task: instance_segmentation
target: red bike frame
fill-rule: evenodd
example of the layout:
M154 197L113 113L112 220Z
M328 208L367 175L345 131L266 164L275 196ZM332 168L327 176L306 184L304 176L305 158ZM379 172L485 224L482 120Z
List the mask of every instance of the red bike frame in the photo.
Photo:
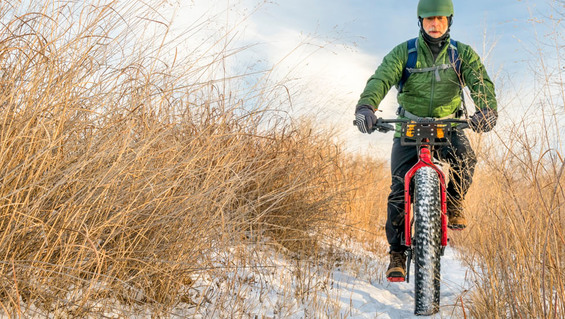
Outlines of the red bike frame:
M431 151L429 145L424 144L419 147L419 161L406 173L405 178L405 238L406 246L410 247L412 243L411 228L412 213L410 187L411 182L417 170L423 167L428 166L432 168L437 172L440 181L441 199L441 211L442 209L441 218L441 244L443 247L447 246L448 241L447 228L447 223L448 225L446 210L447 212L446 199L446 188L445 175L442 170L433 163Z
M448 234L447 201L446 180L445 175L441 169L433 163L431 151L431 145L441 145L437 139L445 139L446 136L445 131L450 129L452 124L458 123L457 128L462 129L467 128L468 124L467 120L452 119L444 120L432 120L431 123L441 123L445 125L439 130L429 126L423 126L419 127L418 132L414 132L414 127L409 127L405 124L416 122L403 119L385 119L379 118L373 128L373 131L387 132L396 130L390 123L403 123L402 130L402 137L407 136L413 140L405 145L413 145L418 147L418 162L405 174L405 184L404 188L405 194L405 246L412 247L412 197L410 194L410 184L417 170L423 167L428 166L435 170L438 175L440 183L441 201L441 246L446 248L448 241ZM352 124L359 126L356 119ZM430 139L435 139L432 144ZM422 123L427 124L424 120Z

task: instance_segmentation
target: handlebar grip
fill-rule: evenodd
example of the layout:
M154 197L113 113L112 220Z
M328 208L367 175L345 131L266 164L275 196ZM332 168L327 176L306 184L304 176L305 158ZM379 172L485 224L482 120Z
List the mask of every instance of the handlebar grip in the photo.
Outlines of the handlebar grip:
M395 129L394 125L387 123L382 122L382 118L379 118L377 122L373 127L372 130L373 131L385 132L384 133L391 131L394 131ZM357 126L357 120L353 120L352 122L353 126Z

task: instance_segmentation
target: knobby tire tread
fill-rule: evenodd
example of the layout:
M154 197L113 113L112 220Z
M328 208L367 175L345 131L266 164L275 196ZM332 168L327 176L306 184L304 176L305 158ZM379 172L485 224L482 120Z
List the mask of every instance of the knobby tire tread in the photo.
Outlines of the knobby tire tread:
M414 209L413 238L415 281L415 314L420 315L433 315L439 311L440 287L441 222L441 210L440 181L437 173L432 167L423 167L417 171L414 177L414 200L413 205Z

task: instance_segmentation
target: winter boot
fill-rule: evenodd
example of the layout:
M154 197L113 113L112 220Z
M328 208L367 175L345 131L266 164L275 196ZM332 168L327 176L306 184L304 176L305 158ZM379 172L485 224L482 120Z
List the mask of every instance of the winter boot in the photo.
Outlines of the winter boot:
M390 252L390 263L387 272L386 271L387 280L391 282L404 282L406 275L406 256L404 252Z
M448 227L454 230L461 230L465 229L467 225L466 220L463 213L462 200L448 200L447 205Z

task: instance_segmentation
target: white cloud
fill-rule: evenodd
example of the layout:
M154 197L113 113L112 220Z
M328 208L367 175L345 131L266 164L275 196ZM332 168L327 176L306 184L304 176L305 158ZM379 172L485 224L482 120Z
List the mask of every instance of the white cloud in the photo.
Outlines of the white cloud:
M173 15L173 36L177 38L182 51L210 58L202 60L208 63L216 53L231 49L252 46L233 56L225 59L221 64L230 75L239 75L246 72L272 69L268 73L268 83L280 83L280 91L267 93L272 100L278 107L286 107L278 103L279 99L286 99L286 106L290 97L292 108L289 112L296 116L311 116L338 131L341 138L352 151L367 147L388 153L388 145L391 139L391 135L362 135L352 124L354 108L367 80L381 61L382 57L365 53L353 46L353 39L336 30L327 33L305 32L298 26L279 25L275 23L265 24L270 10L277 10L276 6L260 11L266 7L260 7L258 12L254 11L258 2L253 0L233 1L216 1L212 4L207 1L196 0L170 9L169 14ZM393 116L396 102L392 92L382 104L383 116ZM259 78L250 78L248 84L253 85Z
M361 150L365 148L373 150L377 153L387 153L384 157L388 157L392 136L374 134L369 136L361 134L352 124L354 109L367 80L381 61L382 57L362 52L351 43L339 38L340 34L307 34L298 29L279 26L266 29L252 18L246 28L246 40L251 42L255 41L263 44L254 49L254 54L275 67L271 73L271 80L286 83L292 97L292 115L310 115L338 132L349 150ZM396 109L396 102L394 92L390 93L380 107L384 111L379 115L393 117Z
M381 61L382 57L371 55L358 50L350 45L343 44L338 40L306 35L295 29L287 28L269 36L272 39L263 50L263 54L273 63L277 65L273 73L279 80L288 81L293 84L293 114L304 115L311 114L337 131L349 150L360 151L364 153L363 148L375 153L384 153L384 157L388 157L392 138L390 134L384 135L377 134L367 135L361 134L352 124L354 109L367 80ZM382 103L380 107L383 111L380 116L393 118L396 107L394 89ZM266 39L258 33L256 38Z

